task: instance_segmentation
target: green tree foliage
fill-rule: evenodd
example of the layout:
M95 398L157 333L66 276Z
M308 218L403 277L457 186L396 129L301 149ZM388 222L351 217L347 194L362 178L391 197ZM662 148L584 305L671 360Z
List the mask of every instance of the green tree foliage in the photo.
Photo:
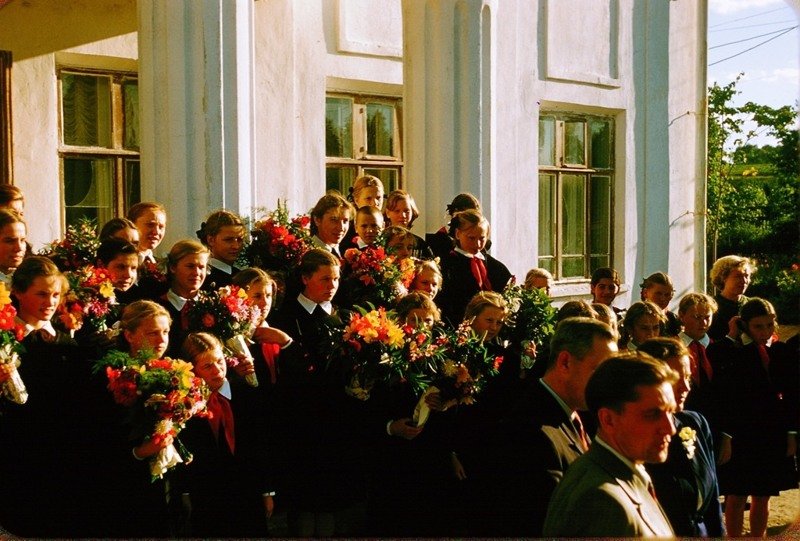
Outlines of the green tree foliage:
M708 196L707 201L709 262L727 254L737 254L757 259L759 268L748 295L761 295L775 303L783 322L797 322L800 300L792 288L782 287L786 273L799 263L800 242L800 165L798 146L797 110L790 106L775 108L748 102L742 106L732 105L740 77L724 86L715 84L709 88L708 103ZM758 147L750 142L758 134L773 136L778 145ZM751 130L745 127L748 119L755 125Z

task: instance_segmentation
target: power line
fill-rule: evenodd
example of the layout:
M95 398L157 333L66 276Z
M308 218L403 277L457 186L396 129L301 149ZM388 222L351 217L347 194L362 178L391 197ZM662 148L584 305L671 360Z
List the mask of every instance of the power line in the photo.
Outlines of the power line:
M756 39L770 35L779 33L785 30L791 30L791 28L785 28L778 30L747 38L740 40L735 41L721 44L712 46L707 49L712 50L718 48L734 44L736 44Z
M735 27L713 30L708 33L725 32L733 30L746 29L758 27L768 26L780 24L793 23L797 21L793 19L791 20L779 21L775 21L767 23L762 23L744 26Z
M707 65L710 67L725 61L736 57L753 50L767 43L776 39L789 32L798 28L798 24L788 29L777 35L751 47L740 52Z
M759 13L754 14L752 15L726 21L710 26L709 28L713 28L719 26L728 24L761 16L778 11L780 11L788 8L790 6L786 6L774 9Z

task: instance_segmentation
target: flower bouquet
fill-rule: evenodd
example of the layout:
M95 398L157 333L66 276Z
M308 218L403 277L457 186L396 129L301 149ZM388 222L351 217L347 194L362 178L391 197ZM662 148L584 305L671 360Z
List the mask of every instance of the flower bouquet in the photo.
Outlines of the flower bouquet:
M207 416L206 402L209 392L203 380L194 374L190 363L177 359L151 359L147 352L135 358L124 352L113 350L95 364L95 371L104 370L109 381L108 387L116 403L131 409L138 429L157 444L170 436L174 437L173 443L158 452L150 461L150 471L153 481L162 478L164 474L178 464L191 462L191 455L176 436L192 416Z
M24 327L15 322L16 310L11 303L10 294L6 289L5 284L0 281L0 365L11 365L8 379L0 385L0 395L4 396L13 402L23 404L27 401L28 395L26 388L16 368L20 365L19 355L24 352L24 347L20 342L24 335Z
M416 392L422 392L427 385L423 364L414 362L410 354L410 347L415 343L416 335L412 327L402 327L397 323L395 313L382 307L374 308L370 306L370 310L358 307L347 324L340 332L334 356L338 356L343 360L348 382L345 387L346 394L364 401L369 399L372 388L378 382L408 381Z
M67 331L77 331L84 327L96 332L102 332L108 329L106 322L107 318L112 312L112 307L116 303L113 285L108 271L104 268L87 265L82 268L64 273L70 285L70 291L66 294L63 302L59 305L56 322Z
M166 258L162 258L154 262L148 259L141 263L138 268L138 280L141 282L145 280L151 281L166 287L167 282L166 265Z
M470 322L464 322L454 331L443 328L435 329L429 340L417 349L416 357L433 367L432 384L421 397L414 412L414 421L419 426L423 426L430 412L425 400L429 393L439 392L445 409L459 404L470 405L476 401L475 396L482 390L488 378L496 376L503 361L503 356L492 356L487 349L482 338L475 333L470 326Z
M557 313L548 296L541 290L536 288L528 289L522 286L508 286L502 294L509 308L509 314L506 319L501 334L503 338L520 347L522 352L520 367L526 369L532 368L536 360L529 352L534 351L540 351L542 346L546 344L554 333Z
M247 343L248 338L252 335L260 319L260 309L249 301L245 289L232 285L220 288L215 291L201 291L189 307L188 312L188 330L196 332L208 332L218 337L228 349L238 356L252 359ZM254 387L258 386L258 381L255 374L250 374L246 377L247 383Z
M39 254L51 259L62 272L77 270L86 265L94 264L96 259L96 252L100 244L98 237L95 219L81 218L76 225L68 225L64 239L54 241L44 247Z
M354 288L353 299L354 304L370 302L381 305L393 303L397 298L406 294L413 278L414 266L414 261L409 258L398 259L392 255L388 255L384 247L380 246L368 246L362 250L352 248L345 251L344 258L349 270L348 281L355 284Z
M297 267L304 253L313 247L310 230L310 217L306 215L299 215L290 219L285 201L278 200L278 208L268 213L261 219L255 222L251 232L252 241L245 249L249 260L256 266L287 275Z

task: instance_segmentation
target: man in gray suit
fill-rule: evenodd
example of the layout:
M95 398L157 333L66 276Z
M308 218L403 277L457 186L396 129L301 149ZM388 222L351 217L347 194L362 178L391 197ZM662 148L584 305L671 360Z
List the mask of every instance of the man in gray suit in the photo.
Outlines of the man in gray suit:
M652 484L643 464L664 462L667 458L669 442L675 430L672 418L676 405L671 385L678 376L671 368L642 353L621 353L602 363L591 377L586 388L586 399L591 413L597 417L598 431L590 450L571 465L552 496L543 530L544 537L674 537L673 530L652 489Z
M608 325L590 318L574 317L565 319L559 323L550 344L550 354L545 375L528 389L506 419L501 422L501 441L505 446L503 455L499 461L495 487L498 493L494 499L496 507L494 513L498 518L495 534L501 536L540 537L551 494L571 463L588 450L589 439L578 411L586 412L585 388L589 378L598 366L617 351L615 336Z

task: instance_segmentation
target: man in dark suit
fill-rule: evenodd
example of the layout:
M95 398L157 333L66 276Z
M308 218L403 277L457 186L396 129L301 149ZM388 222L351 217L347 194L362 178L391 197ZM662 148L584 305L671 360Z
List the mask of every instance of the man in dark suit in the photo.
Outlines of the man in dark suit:
M601 364L591 377L586 388L586 399L591 412L598 418L598 432L589 451L572 464L552 495L543 529L544 537L673 537L674 533L669 521L658 502L644 463L657 463L666 460L670 441L675 432L672 416L676 407L672 386L678 376L671 368L643 353L618 354Z
M539 537L551 495L569 465L588 450L589 440L578 412L587 410L584 393L588 378L600 364L618 350L610 327L601 322L590 318L577 317L564 319L558 326L551 342L550 355L544 377L534 384L501 425L501 440L507 447L496 485L502 504L497 512L504 517L497 523L498 535Z

